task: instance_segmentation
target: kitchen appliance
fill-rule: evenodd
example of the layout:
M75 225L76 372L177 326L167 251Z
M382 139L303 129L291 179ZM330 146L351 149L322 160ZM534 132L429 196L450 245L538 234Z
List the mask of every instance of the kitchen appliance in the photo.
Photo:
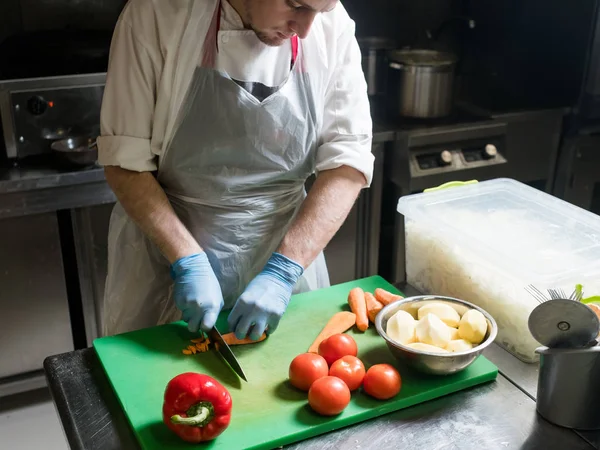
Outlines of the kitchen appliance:
M72 137L87 136L95 138L100 132L100 112L105 80L105 73L0 81L0 113L4 138L5 156L10 160L23 160L31 156L48 154L52 153L51 144L55 141Z
M449 116L437 119L400 118L390 122L395 131L394 140L387 145L384 158L385 174L382 188L381 213L381 233L379 249L379 274L398 283L405 281L404 248L404 222L396 211L398 199L404 196L422 192L426 189L436 187L448 182L475 180L483 181L501 177L512 178L547 192L551 192L564 113L564 109L526 111L494 115L458 101Z
M399 368L402 376L402 389L395 398L385 401L373 399L361 392L354 393L350 403L341 415L330 417L319 416L308 407L306 394L288 385L288 367L295 356L306 351L331 316L347 306L347 294L354 286L372 292L379 287L395 292L399 292L390 284L376 276L294 296L276 332L263 341L255 344L231 347L248 375L249 383L242 383L222 362L213 351L186 356L180 350L192 335L183 322L150 328L120 335L101 338L94 341L94 347L106 374L142 449L188 449L189 445L170 432L162 423L161 410L165 386L171 378L182 372L193 371L205 373L220 381L230 392L234 406L231 424L210 446L215 449L251 448L258 449L271 449L315 436L477 385L494 380L499 369L482 356L461 373L447 377L427 377L398 363L391 354L372 324L366 332L348 331L356 341L365 365L370 366L377 363L389 363ZM220 315L217 327L222 330L226 327L227 313Z
M596 338L600 330L600 322L592 309L577 301L565 299L552 299L542 303L531 312L528 321L528 327L533 337L541 344L551 348L580 348L596 344Z
M457 61L456 56L450 53L421 49L411 49L409 50L395 50L388 52L389 66L390 109L395 116L422 118L437 118L446 116L451 113L453 101L454 74L455 66Z
M388 66L388 61L387 52L395 48L396 44L393 40L388 38L375 36L359 37L357 39L362 55L362 67L366 79L368 91L368 95L372 97L378 97L386 94L387 90Z
M540 356L540 367L538 377L536 408L539 414L550 422L563 427L585 430L600 429L600 416L597 412L597 406L600 399L600 391L596 381L600 375L600 349L597 340L600 329L600 321L593 310L579 301L558 299L544 302L531 313L529 320L530 331L543 346L535 350Z
M239 362L232 351L228 345L224 340L222 336L216 327L213 327L208 333L211 342L217 344L216 349L221 355L227 363L234 371L237 375L245 381L248 381L246 375L243 370Z
M404 261L407 282L422 291L464 299L483 308L493 316L499 327L497 343L525 362L536 362L539 358L535 351L539 344L529 330L528 319L531 313L540 303L523 288L531 284L543 289L551 288L571 292L577 284L583 285L583 290L591 296L600 292L600 261L598 254L600 247L600 217L513 179L500 178L454 188L400 197L397 206L399 223L405 246L398 249L398 258Z

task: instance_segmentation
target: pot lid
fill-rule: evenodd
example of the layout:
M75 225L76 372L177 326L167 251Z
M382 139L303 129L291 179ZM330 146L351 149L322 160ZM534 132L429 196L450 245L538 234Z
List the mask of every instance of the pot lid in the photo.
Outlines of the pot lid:
M457 59L455 55L451 53L432 50L420 49L412 49L408 50L394 50L389 52L390 59L401 64L413 66L441 66L456 64Z

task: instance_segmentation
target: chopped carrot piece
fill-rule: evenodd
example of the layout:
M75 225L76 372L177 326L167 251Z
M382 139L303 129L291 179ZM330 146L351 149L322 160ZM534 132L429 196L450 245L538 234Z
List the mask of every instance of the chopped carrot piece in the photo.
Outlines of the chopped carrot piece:
M356 319L356 314L348 311L341 311L334 314L325 325L315 340L308 349L308 352L317 353L320 343L325 339L335 334L343 333L355 325Z
M223 339L227 345L240 345L253 344L265 340L267 336L264 332L261 337L256 341L249 338L245 338L240 340L235 337L235 333L231 332L223 335Z
M403 298L402 296L395 294L392 293L381 288L377 288L375 291L375 296L378 301L384 305L384 306L394 302Z
M201 337L199 338L191 339L191 342L195 344L202 343L207 339L205 337Z
M358 329L363 332L367 329L369 324L369 320L367 314L367 307L365 297L365 292L359 286L350 290L348 297L348 303L352 311L356 316L356 320L355 322Z
M186 355L190 355L193 353L189 350L185 349L181 351L183 352L182 353Z
M383 304L378 301L372 293L366 291L365 297L367 308L367 313L370 321L374 324L376 316L383 307Z
M186 347L194 354L196 354L197 350L195 346L189 345L191 346Z

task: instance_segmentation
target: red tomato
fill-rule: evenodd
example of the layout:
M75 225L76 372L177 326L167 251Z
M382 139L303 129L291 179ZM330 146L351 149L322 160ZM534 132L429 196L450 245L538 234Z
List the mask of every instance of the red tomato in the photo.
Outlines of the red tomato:
M358 352L357 345L354 339L350 336L346 334L335 334L322 341L318 349L318 353L325 358L325 359L330 366L336 361L346 355L356 356Z
M315 381L310 388L308 394L308 398L309 404L314 411L322 415L328 416L337 415L343 411L349 403L351 398L350 390L344 381L336 377L330 376L326 376Z
M397 395L401 388L401 377L397 370L392 366L388 364L378 364L369 368L364 378L363 384L363 388L365 392L375 398L382 400L387 400Z
M345 382L350 390L351 391L358 389L361 385L365 376L365 366L359 358L350 355L346 355L333 363L329 371L329 375L337 377Z
M297 356L292 360L289 369L289 379L291 384L295 387L304 391L308 391L313 382L318 379L328 375L328 365L325 359L320 355L312 353L305 353Z

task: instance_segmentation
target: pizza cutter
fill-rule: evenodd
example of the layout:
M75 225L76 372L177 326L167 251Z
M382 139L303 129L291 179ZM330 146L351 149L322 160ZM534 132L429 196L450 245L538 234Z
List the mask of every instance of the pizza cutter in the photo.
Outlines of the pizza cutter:
M577 301L565 299L555 299L546 301L537 306L531 313L528 320L528 327L533 337L544 346L551 348L580 348L595 345L600 328L600 321L592 309Z

